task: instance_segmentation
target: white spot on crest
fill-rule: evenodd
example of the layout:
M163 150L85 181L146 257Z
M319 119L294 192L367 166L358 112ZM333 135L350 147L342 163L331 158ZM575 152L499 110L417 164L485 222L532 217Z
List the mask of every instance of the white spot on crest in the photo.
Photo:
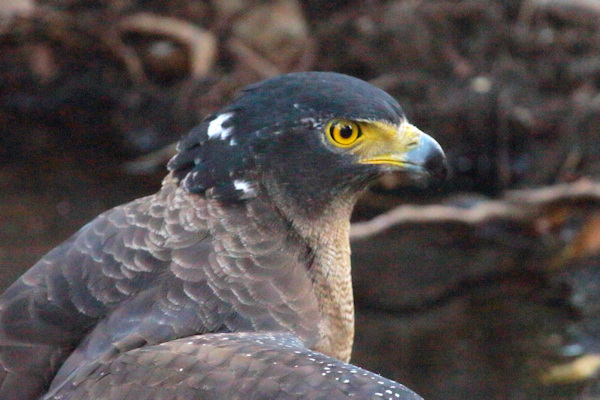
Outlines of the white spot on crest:
M207 131L207 134L210 139L216 138L224 140L231 135L232 131L233 131L233 127L223 128L222 125L232 117L234 113L226 113L218 115L214 120L212 120L209 124Z
M247 181L238 179L233 181L234 186L236 190L242 191L244 194L244 198L256 197L256 191L252 183Z

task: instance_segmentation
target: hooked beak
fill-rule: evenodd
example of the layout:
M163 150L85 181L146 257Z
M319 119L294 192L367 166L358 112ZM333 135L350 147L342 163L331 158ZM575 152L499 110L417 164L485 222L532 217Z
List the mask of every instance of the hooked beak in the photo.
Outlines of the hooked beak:
M379 164L393 167L390 169L405 172L413 178L432 178L435 180L442 180L446 178L448 168L445 155L440 145L431 137L409 123L403 123L400 128L387 142L383 154L372 155L359 161L361 164Z

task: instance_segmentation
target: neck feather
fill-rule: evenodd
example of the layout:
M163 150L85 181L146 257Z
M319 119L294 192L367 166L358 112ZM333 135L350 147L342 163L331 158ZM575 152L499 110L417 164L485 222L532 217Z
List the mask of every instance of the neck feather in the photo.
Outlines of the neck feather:
M308 304L301 306L297 322L287 328L294 329L302 328L297 333L305 339L311 337L307 342L313 349L345 361L350 358L354 335L354 308L351 275L349 238L350 216L357 196L339 197L325 208L311 215L295 210L288 197L277 191L261 191L260 195L246 203L246 212L239 215L234 220L243 225L252 221L241 221L256 213L257 208L263 210L258 216L263 220L261 231L267 240L271 240L275 237L281 237L283 225L288 225L288 238L296 238L291 242L287 241L290 254L296 252L298 248L308 248L311 256L300 258L305 260L302 265L292 260L285 268L297 270L293 282L280 282L282 292L294 297L289 299L289 304L299 302L301 296ZM231 219L236 210L225 207L215 214L220 214L219 219ZM238 229L231 226L232 219L226 223L229 235ZM239 230L240 234L247 234L248 230L240 225ZM269 203L273 206L252 206L258 204ZM277 228L274 232L268 233L263 230ZM299 294L312 292L307 298ZM272 215L264 215L269 208ZM306 279L306 292L302 288ZM212 200L200 200L208 204ZM313 303L315 313L310 311ZM314 330L315 337L309 333ZM272 222L264 224L267 219Z
M311 224L295 223L302 236L314 242L314 258L309 272L322 316L319 323L320 339L314 349L348 362L350 358L354 335L354 306L351 273L349 234L349 211L347 216L333 215L331 220L318 224ZM346 214L344 210L338 214ZM347 208L351 211L351 205Z
M347 362L350 359L354 336L354 307L351 272L349 234L350 226L350 216L358 195L350 195L337 199L316 215L307 216L301 212L295 212L289 204L275 199L276 203L283 206L282 212L291 222L293 227L301 238L306 241L312 251L313 257L312 262L308 267L308 272L313 285L313 290L318 302L321 315L318 325L320 338L313 349ZM275 193L276 198L280 193Z

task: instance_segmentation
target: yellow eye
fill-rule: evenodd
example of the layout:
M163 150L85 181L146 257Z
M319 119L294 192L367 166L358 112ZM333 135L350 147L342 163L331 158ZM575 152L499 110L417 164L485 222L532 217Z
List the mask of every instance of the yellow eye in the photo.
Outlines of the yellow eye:
M333 143L339 146L344 147L352 145L362 134L360 127L357 123L351 121L339 120L334 120L328 125L327 130L329 137Z

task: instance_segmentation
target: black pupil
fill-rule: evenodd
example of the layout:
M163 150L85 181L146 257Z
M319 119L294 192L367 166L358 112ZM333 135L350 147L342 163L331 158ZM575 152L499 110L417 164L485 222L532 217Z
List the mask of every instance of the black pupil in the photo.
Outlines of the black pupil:
M344 139L348 139L352 136L353 132L352 126L348 125L346 125L341 127L339 132L340 136Z

